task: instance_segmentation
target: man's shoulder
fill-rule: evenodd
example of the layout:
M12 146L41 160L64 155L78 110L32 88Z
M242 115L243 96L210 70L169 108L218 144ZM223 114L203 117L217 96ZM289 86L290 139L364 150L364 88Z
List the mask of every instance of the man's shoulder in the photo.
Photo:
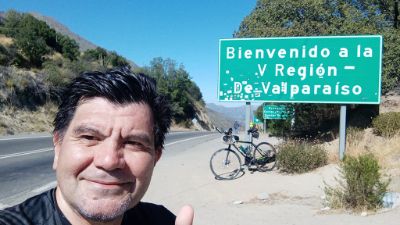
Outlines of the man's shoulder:
M139 202L135 207L127 211L124 216L123 224L129 224L129 222L134 221L139 224L160 225L175 225L175 215L170 211L166 208L164 206L151 203L143 202Z
M20 225L31 224L47 224L48 219L54 216L54 205L52 201L52 190L43 193L32 197L21 203L12 207L7 208L3 210L0 210L0 225L12 225L16 224Z

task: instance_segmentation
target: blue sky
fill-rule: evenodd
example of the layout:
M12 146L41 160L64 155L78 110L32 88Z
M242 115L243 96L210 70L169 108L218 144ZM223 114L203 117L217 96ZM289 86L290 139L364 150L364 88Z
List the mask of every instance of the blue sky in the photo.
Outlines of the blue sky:
M204 100L208 103L218 103L217 96L218 70L218 40L222 38L231 38L245 16L249 15L256 4L256 0L188 0L184 1L174 0L149 0L145 1L131 0L118 1L102 0L70 0L66 1L56 0L5 0L0 5L1 12L11 9L23 12L36 12L53 18L65 25L72 31L97 45L116 52L121 55L133 61L140 66L148 65L154 57L170 58L183 65L202 91ZM224 103L225 106L236 105L238 103Z

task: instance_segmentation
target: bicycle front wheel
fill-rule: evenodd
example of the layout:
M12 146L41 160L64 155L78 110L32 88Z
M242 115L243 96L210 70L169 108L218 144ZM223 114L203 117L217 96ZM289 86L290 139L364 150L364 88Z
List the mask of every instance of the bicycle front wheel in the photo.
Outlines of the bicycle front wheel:
M234 151L226 148L227 149L221 149L217 151L211 156L210 163L210 168L216 179L223 180L231 180L236 178L241 170L241 160L238 154Z
M261 172L271 171L276 165L276 151L274 147L270 144L266 142L262 142L257 145L254 151L254 155L255 163L257 166L257 170Z

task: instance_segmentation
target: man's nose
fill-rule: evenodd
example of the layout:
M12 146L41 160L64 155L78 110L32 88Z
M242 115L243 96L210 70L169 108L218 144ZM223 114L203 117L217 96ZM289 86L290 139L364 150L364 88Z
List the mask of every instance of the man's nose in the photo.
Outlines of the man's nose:
M96 167L109 171L123 168L125 165L124 154L123 149L119 148L119 144L115 141L109 140L108 141L104 141L99 147L99 148L95 150L94 157L94 163Z

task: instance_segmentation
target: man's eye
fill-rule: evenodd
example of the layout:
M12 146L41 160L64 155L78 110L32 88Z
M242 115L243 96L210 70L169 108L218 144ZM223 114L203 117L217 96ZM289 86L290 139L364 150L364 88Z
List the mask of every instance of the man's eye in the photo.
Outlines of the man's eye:
M95 136L87 135L83 135L80 137L86 140L96 140Z
M125 147L128 148L140 149L144 149L145 148L144 145L139 142L133 141L126 141L124 144Z
M125 145L134 146L139 145L139 143L134 141L127 141L126 140Z

